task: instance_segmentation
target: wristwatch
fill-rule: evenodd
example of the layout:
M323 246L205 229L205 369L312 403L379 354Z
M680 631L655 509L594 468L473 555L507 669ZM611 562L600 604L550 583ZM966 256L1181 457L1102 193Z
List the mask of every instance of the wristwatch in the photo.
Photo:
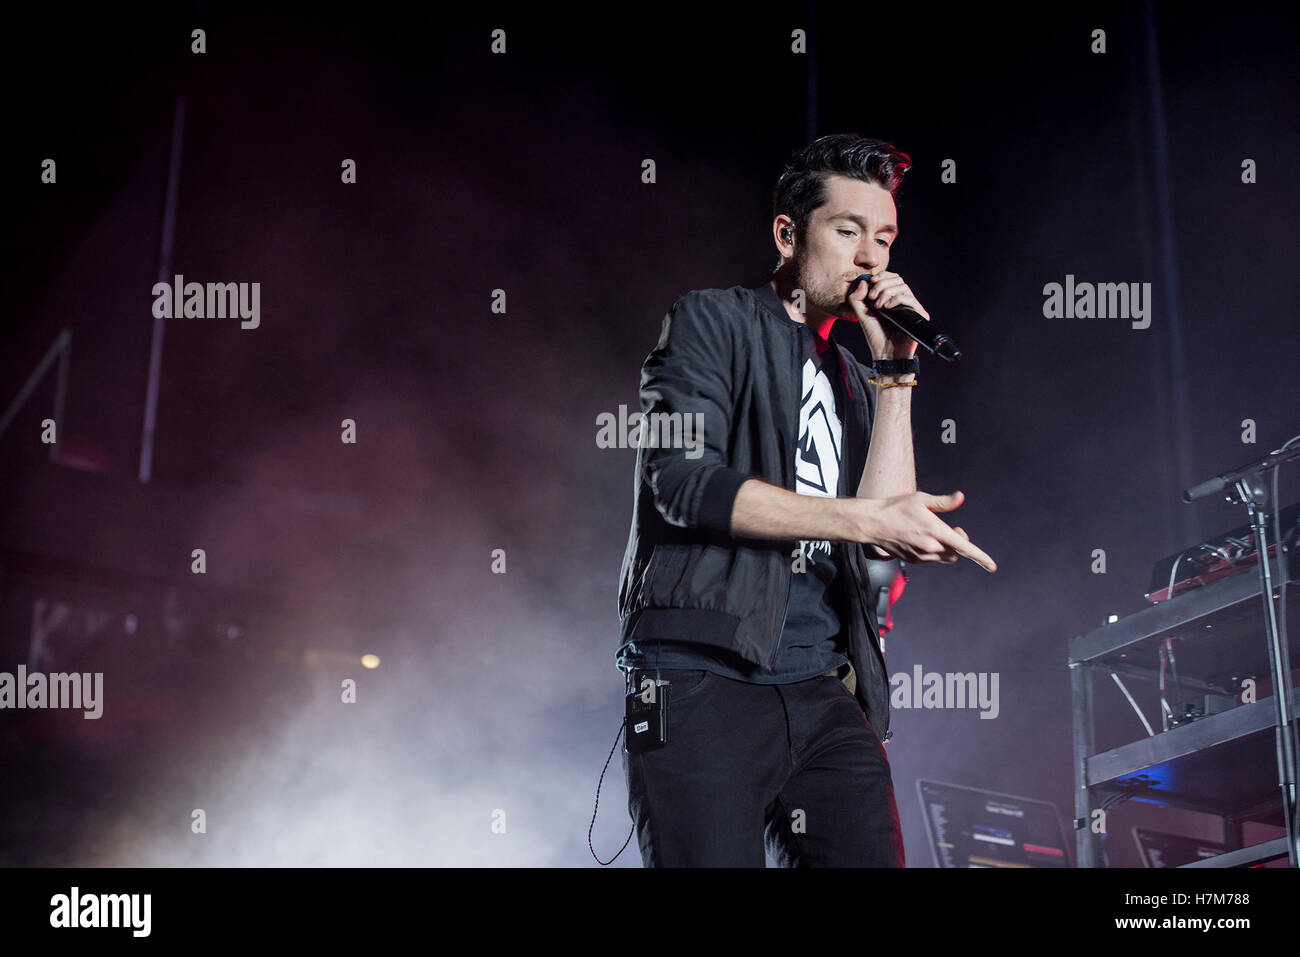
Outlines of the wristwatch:
M919 360L914 356L906 359L875 360L872 365L874 375L899 375L919 372Z

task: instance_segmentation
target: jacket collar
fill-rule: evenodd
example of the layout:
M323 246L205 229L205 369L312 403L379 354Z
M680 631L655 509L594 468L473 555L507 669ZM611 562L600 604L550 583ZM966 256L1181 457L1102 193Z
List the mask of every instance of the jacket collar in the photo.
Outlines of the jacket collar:
M780 297L772 287L769 281L765 281L755 287L749 287L760 303L773 315L782 319L792 326L804 325L791 319ZM849 354L845 348L836 341L832 334L831 343L836 349L841 378L849 400L855 400L848 371Z
M791 325L802 325L791 319L780 297L772 287L769 281L765 281L750 290L755 293L761 305L765 306L772 314L784 320Z

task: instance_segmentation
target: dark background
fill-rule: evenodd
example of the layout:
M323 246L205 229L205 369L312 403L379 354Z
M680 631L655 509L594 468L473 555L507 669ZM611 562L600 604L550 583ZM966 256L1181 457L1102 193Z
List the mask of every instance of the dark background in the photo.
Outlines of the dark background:
M1155 560L1244 522L1244 511L1218 499L1184 506L1181 489L1277 447L1300 430L1295 385L1297 65L1281 5L1084 4L973 6L819 4L718 13L656 5L594 17L492 7L471 13L303 5L270 13L220 4L90 13L58 6L15 14L3 41L7 136L0 400L7 409L62 330L72 331L57 463L38 437L56 398L51 369L0 436L3 578L0 671L33 664L34 629L62 607L39 644L46 670L104 671L106 714L1 711L0 863L77 865L416 864L584 865L594 789L622 717L615 594L631 514L634 450L596 447L596 416L638 406L638 372L670 303L686 290L763 282L773 262L771 188L789 152L828 131L882 137L912 155L892 265L967 354L958 365L925 360L912 411L919 488L969 499L952 518L1000 564L994 577L970 563L913 569L888 638L890 671L998 671L1002 713L896 710L889 749L910 865L931 865L914 782L926 777L1049 800L1072 816L1068 639L1142 607ZM178 96L185 108L172 270L194 281L261 282L261 328L194 318L166 323L151 481L137 480L171 135ZM1155 315L1145 331L1122 319L1044 319L1042 287L1070 273L1083 282L1151 282ZM1131 822L1218 839L1213 818L1129 804L1114 813L1112 863L1133 865ZM607 860L631 826L615 753L592 840ZM1110 682L1097 702L1123 740L1142 731ZM867 360L860 330L842 323L835 336ZM1300 499L1294 468L1282 471L1282 501ZM792 29L810 31L810 54L790 53ZM203 585L189 570L194 547L208 553ZM339 681L357 679L357 704L339 704ZM342 419L357 421L358 444L339 443ZM207 53L189 53L192 28L207 30ZM44 158L57 159L58 184L40 184ZM506 30L507 55L489 53L492 29ZM339 182L343 158L357 161L357 185ZM190 833L192 809L206 810L207 833ZM493 289L507 292L507 314L489 311ZM1241 183L1243 159L1257 161L1258 183ZM1106 30L1106 54L1090 53L1092 30ZM492 550L505 549L507 574L492 574ZM940 182L943 160L957 161L957 183ZM657 183L641 183L643 159L656 161ZM944 419L956 421L956 444L939 441ZM1092 573L1093 549L1106 550L1106 574ZM617 863L639 865L634 841Z

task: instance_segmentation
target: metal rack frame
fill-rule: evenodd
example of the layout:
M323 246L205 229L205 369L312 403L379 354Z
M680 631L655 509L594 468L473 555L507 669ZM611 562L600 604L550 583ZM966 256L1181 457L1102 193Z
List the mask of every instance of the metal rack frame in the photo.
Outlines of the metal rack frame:
M1272 698L1264 698L1095 754L1094 674L1112 672L1144 678L1157 677L1150 669L1106 659L1140 643L1193 624L1231 606L1253 601L1262 606L1262 587L1257 574L1243 573L1182 594L1072 639L1068 651L1073 709L1074 819L1078 867L1108 866L1102 836L1091 831L1091 817L1106 795L1134 788L1125 783L1147 769L1192 767L1216 749L1263 745L1271 748L1277 725ZM1199 867L1234 867L1288 856L1288 842L1285 837L1241 849L1241 823L1281 804L1280 794L1273 800L1250 794L1246 788L1230 796L1201 794L1194 788L1174 789L1152 786L1146 791L1164 804L1223 816L1228 852L1195 864ZM1297 583L1297 568L1286 568L1286 555L1276 554L1269 561L1275 582ZM1184 687L1208 691L1218 690L1194 679L1181 682ZM1294 718L1300 719L1300 701L1291 707ZM1260 625L1263 632L1263 608L1259 608Z

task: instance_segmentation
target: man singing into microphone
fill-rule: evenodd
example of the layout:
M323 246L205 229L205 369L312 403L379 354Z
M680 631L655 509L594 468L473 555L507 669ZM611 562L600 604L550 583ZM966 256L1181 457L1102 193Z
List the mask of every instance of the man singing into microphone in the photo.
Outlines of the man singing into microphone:
M647 422L699 421L703 431L687 451L642 432L637 454L633 520L621 571L619 663L640 702L665 709L662 741L654 719L628 725L623 759L631 812L645 866L765 866L765 847L782 866L904 866L903 845L888 760L889 685L867 578L868 559L953 563L964 555L993 573L994 560L936 515L961 505L961 492L940 496L916 491L910 418L911 394L917 383L916 343L873 311L902 305L930 318L902 277L887 270L898 231L895 195L911 160L886 142L846 134L824 136L793 155L774 188L772 233L781 258L769 283L688 292L673 303L641 371L640 398ZM859 322L874 359L870 370L829 338L836 319Z

